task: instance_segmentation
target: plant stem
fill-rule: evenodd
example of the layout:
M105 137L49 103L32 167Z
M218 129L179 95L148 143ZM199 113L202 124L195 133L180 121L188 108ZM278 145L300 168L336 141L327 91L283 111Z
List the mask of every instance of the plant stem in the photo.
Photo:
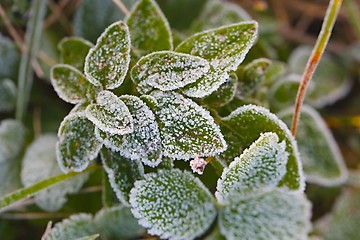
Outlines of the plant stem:
M34 0L32 4L31 15L27 28L25 39L25 43L26 47L22 54L19 71L18 84L18 88L16 108L16 120L22 121L25 111L27 107L30 93L31 87L33 80L33 74L32 63L35 59L40 43L40 39L42 22L45 12L46 0Z
M353 0L344 0L344 5L347 15L348 18L359 41L360 41L360 11L358 7L354 2Z
M309 58L303 74L297 94L295 105L294 115L292 121L292 127L291 131L294 136L296 135L297 128L300 116L301 109L304 99L308 85L324 52L328 42L335 22L341 6L343 0L331 0L328 7L324 21L322 25L321 31L318 37L310 57Z

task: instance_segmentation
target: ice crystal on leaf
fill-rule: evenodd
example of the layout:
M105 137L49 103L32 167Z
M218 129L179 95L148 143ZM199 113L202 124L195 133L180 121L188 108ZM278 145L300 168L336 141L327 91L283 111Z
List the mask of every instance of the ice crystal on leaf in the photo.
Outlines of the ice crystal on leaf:
M236 195L245 196L253 192L270 190L276 187L286 172L286 165L288 157L288 154L285 150L286 146L284 141L280 143L277 134L269 132L263 134L248 148L225 169L222 174L221 179L218 179L216 196L219 203L223 204L228 202Z
M185 86L194 82L208 72L210 66L208 61L202 58L186 54L167 51L163 51L161 52L155 52L141 58L134 67L131 72L132 79L135 83L146 82L147 85L165 91L174 90Z
M82 72L84 71L84 66L86 55L87 55L89 50L93 47L92 43L82 38L78 37L65 37L60 41L58 45L58 49L60 50L60 54L61 62L65 64L69 64L77 69Z
M135 182L135 187L131 190L130 197L131 210L134 216L138 219L140 224L146 228L150 234L158 235L162 238L168 238L174 240L179 240L192 239L204 233L214 220L216 216L216 210L213 197L207 188L196 178L188 172L183 172L177 169L171 170L160 170L156 173L145 174L145 180Z
M122 83L126 75L129 66L130 58L130 34L127 25L121 21L112 24L104 31L98 39L95 47L90 49L86 57L84 69L85 74L91 83L97 86L101 86L105 89L113 89L119 87Z
M99 93L96 100L96 103L90 104L86 109L86 115L90 121L94 123L97 127L103 131L108 132L112 134L125 134L133 132L133 119L128 109L122 100L113 93L109 91L105 90Z
M174 92L163 92L157 91L151 96L155 97L157 104L154 110L159 125L163 149L163 155L177 159L185 159L193 158L199 155L204 156L213 156L225 150L227 145L218 127L215 123L209 112L191 100L186 98L179 94Z
M93 160L98 154L102 145L100 141L96 138L94 133L95 127L93 123L87 119L83 113L75 113L65 117L60 126L58 132L59 140L56 147L56 153L58 162L62 171L66 173L71 170L76 171L81 171L85 169L88 165L90 160Z

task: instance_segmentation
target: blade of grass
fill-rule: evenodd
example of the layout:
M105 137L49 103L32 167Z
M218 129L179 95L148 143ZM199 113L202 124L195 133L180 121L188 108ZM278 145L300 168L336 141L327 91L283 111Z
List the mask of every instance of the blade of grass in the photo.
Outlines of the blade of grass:
M297 128L300 115L301 109L304 99L308 85L324 52L330 37L332 30L340 9L343 0L331 0L328 6L326 14L321 30L314 47L311 55L309 58L303 74L297 94L295 105L294 115L292 121L292 126L291 131L294 137L296 134Z

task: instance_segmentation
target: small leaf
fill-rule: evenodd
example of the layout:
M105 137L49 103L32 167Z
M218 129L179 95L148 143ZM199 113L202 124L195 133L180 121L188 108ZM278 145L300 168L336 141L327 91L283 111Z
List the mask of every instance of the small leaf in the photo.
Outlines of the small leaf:
M100 130L108 132L112 134L119 134L121 135L133 132L133 119L128 109L122 100L113 93L109 91L104 90L99 93L96 100L96 103L89 105L86 109L86 115L90 121L94 123Z
M4 80L0 80L0 94L1 92L0 99L0 112L6 112L11 111L14 109L16 102L16 98L17 90L16 86L13 81L12 81L9 79L2 79Z
M94 227L93 221L92 220L92 216L89 214L80 213L80 214L73 215L66 219L58 223L52 228L47 237L48 240L63 240L76 239L86 237L97 233Z
M48 134L38 137L27 149L22 164L21 179L24 186L28 187L40 181L59 174L61 173L61 171L56 160L55 148L58 138L52 134ZM83 183L87 180L88 176L87 174L82 174L72 179L42 191L35 195L35 202L40 208L46 211L57 211L67 202L66 195L68 194L75 193L82 187Z
M179 94L172 92L162 92L158 91L153 94L157 102L155 113L159 125L163 149L163 155L166 156L177 159L186 159L193 158L199 155L204 156L213 156L225 150L227 146L221 133L218 126L215 123L209 112L204 109L191 100L186 98Z
M246 199L235 200L232 204L224 207L220 212L219 223L221 232L228 240L245 239L289 239L300 240L307 239L311 228L310 215L311 217L311 205L303 193L291 193L275 190L261 195L257 195Z
M140 226L137 221L133 216L129 208L122 206L117 206L110 208L104 208L98 212L94 218L94 224L96 228L100 234L103 239L138 239L146 230Z
M82 38L78 37L65 37L59 42L58 47L61 53L60 57L62 63L70 65L82 72L84 69L85 58L89 51L93 46L94 45L90 42Z
M136 83L138 83L146 81L148 85L164 91L174 90L185 86L194 82L208 72L210 66L209 65L208 61L202 58L190 55L168 51L162 51L149 54L139 60L132 70L131 73L132 80Z
M301 112L296 139L298 144L305 175L307 181L325 186L333 186L341 184L345 182L347 178L347 170L339 148L335 140L323 119L321 117L319 113L314 109L309 106L303 106ZM278 115L283 121L289 125L291 124L293 113L293 109L291 108L282 111Z
M132 160L140 160L145 164L152 167L157 166L161 161L162 154L161 153L161 142L160 133L154 114L146 104L142 100L137 97L128 95L122 95L120 98L128 108L133 118L133 124L134 128L132 133L121 135L102 132L98 128L95 132L99 139L103 142L105 146L115 151L120 152L121 155Z
M269 93L270 97L271 110L272 109L273 109L277 111L294 105L295 101L295 97L300 84L301 79L301 75L294 74L290 74L290 75L285 76L275 83L271 88ZM310 84L308 90L313 91L311 89L312 85Z
M114 89L120 86L124 80L129 66L130 58L130 34L127 25L121 21L112 24L107 28L105 30L98 39L95 47L90 49L86 57L84 69L85 74L91 83L97 86L101 86L105 89Z
M284 141L280 143L277 134L269 132L263 134L248 148L226 168L224 170L221 177L217 183L217 191L215 194L219 203L224 204L230 201L235 196L245 197L249 195L250 193L267 191L275 188L286 173L286 165L289 155L285 150L286 146Z
M134 188L131 191L130 198L131 210L136 219L137 217L141 226L149 228L148 233L160 236L162 238L179 239L192 239L197 237L204 233L210 226L216 216L216 209L212 195L206 187L201 182L198 178L196 178L188 172L183 172L174 168L173 170L160 170L156 173L152 173L145 175L145 180L137 181Z
M131 35L132 45L132 49L135 54L139 57L146 55L152 52L164 50L173 50L172 37L170 27L165 17L155 1L151 0L139 0L133 7L129 15L126 17L125 22L128 24Z
M144 170L143 166L139 160L132 160L122 157L118 152L114 152L104 148L101 152L101 157L105 171L107 172L110 183L117 197L124 205L129 206L129 194L134 185L135 181L142 179L144 174Z
M302 167L296 143L292 135L286 125L275 115L271 113L265 108L252 105L245 105L232 112L229 116L222 118L221 129L224 134L225 139L228 144L228 148L224 153L220 155L221 158L228 162L241 154L243 150L252 144L255 140L259 138L260 134L264 132L272 132L276 133L281 141L285 140L286 144L286 150L289 154L286 174L278 186L284 186L295 191L303 191L304 187L304 179L302 171Z
M86 117L83 113L73 113L75 114L68 115L62 122L59 128L58 135L60 139L56 147L56 153L58 162L60 167L63 172L74 171L79 172L84 170L88 165L90 160L93 160L98 154L101 148L102 144L96 138L94 133L95 127Z
M51 70L51 82L55 90L60 98L67 102L74 104L81 103L93 98L94 98L94 95L99 89L92 85L80 71L73 67L69 65L63 64L56 64Z
M243 22L214 29L202 32L194 35L182 42L176 49L176 51L186 53L207 59L212 67L217 70L230 71L235 71L239 65L244 59L246 55L254 43L257 36L257 32L258 24L254 21L247 22Z

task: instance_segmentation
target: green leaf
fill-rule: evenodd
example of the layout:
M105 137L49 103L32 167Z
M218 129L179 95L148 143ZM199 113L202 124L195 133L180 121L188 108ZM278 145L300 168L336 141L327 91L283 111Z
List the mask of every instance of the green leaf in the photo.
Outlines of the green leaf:
M150 86L165 91L174 90L185 86L194 82L208 72L210 67L208 61L202 58L190 55L168 51L158 52L152 53L141 58L133 68L131 72L131 76L133 81L138 84L144 82L145 82Z
M136 56L140 57L148 54L152 52L164 50L173 50L172 36L171 32L170 27L165 17L155 1L151 0L139 0L133 7L129 15L126 17L125 22L128 24L131 35L132 45L132 49Z
M51 82L55 90L60 98L67 102L74 104L85 102L89 99L93 99L96 94L100 89L92 85L80 71L73 67L69 65L63 64L56 64L51 70Z
M100 234L103 239L138 239L145 231L145 229L141 227L131 213L130 209L123 206L117 206L110 208L104 208L98 212L94 218L94 224L96 228Z
M124 102L112 92L104 90L99 93L96 100L96 103L90 104L86 109L86 114L87 118L97 126L100 130L114 134L119 134L121 135L133 132L133 124L134 120Z
M302 167L297 147L295 140L286 125L275 115L271 113L265 108L252 105L245 105L232 112L229 116L222 118L221 129L228 144L228 148L224 153L220 155L221 158L228 162L241 154L243 150L252 144L255 140L259 138L260 134L264 132L273 132L277 134L280 140L286 142L286 150L289 154L287 165L287 171L279 186L284 186L292 190L299 191L303 191L304 187L304 179L302 171Z
M117 197L124 205L129 206L129 195L130 191L134 186L135 181L142 179L144 174L144 170L143 166L139 160L131 160L127 158L121 156L118 152L114 152L104 148L101 152L101 157L103 164L105 170L108 175L109 181L111 186L116 194Z
M17 90L16 86L13 81L12 81L9 79L2 79L4 80L0 80L0 94L1 92L0 99L0 112L6 112L11 111L14 109L16 102L16 98Z
M60 167L63 172L74 171L79 172L84 170L88 166L89 162L95 158L98 154L101 148L102 144L97 139L94 133L95 127L93 123L87 119L83 113L76 113L66 116L60 126L58 131L59 141L56 147L56 154L58 162Z
M134 188L131 191L130 198L131 210L134 216L138 219L140 224L148 229L149 234L157 235L162 238L181 239L192 239L197 237L204 233L210 226L214 220L217 214L213 197L209 191L201 182L198 178L196 178L188 172L183 172L177 169L171 170L160 170L156 173L145 174L145 180L137 181Z
M285 76L274 84L271 88L269 93L270 97L270 101L271 109L273 109L277 111L294 105L297 93L300 83L301 79L301 75L294 74L290 74L290 75ZM309 89L311 92L311 86L310 84Z
M221 177L217 183L217 191L215 194L219 203L224 204L228 202L236 196L245 197L250 194L272 190L278 185L280 180L282 179L286 172L286 165L289 154L285 151L286 146L284 140L279 144L279 139L276 133L267 132L267 133L261 134L260 138L257 140L229 165L229 167L224 169Z
M124 81L130 62L130 34L127 25L121 21L112 24L108 27L105 30L98 39L95 47L91 48L86 56L84 70L85 74L91 83L97 86L101 86L105 89L114 89L120 86Z
M159 125L163 149L163 155L166 156L177 159L186 159L193 158L200 155L203 156L213 156L225 150L227 146L221 133L219 128L215 123L208 111L201 107L191 100L186 98L179 94L172 92L162 92L158 91L153 94L157 102L157 104L154 110Z
M78 238L75 240L94 240L98 238L99 236L99 234L92 234L94 235L85 236L85 237Z
M82 38L78 37L65 37L59 42L58 47L61 53L60 58L62 63L70 65L76 68L80 71L84 71L85 58L89 51L93 46L94 45L90 42Z
M20 57L19 51L16 46L11 39L8 38L0 34L0 57L1 55L0 62L0 79L6 78L15 79L17 76L18 69L19 65Z
M245 239L289 239L300 240L307 239L311 228L310 215L311 217L311 205L303 193L290 193L277 190L257 195L244 199L236 200L231 204L222 208L220 212L219 223L221 232L228 240Z
M335 140L325 122L316 110L306 105L302 107L296 139L298 144L305 175L307 181L325 186L332 186L341 184L345 182L347 178L347 170L339 148ZM288 126L291 125L293 114L293 108L292 108L281 111L278 115Z
M21 179L24 186L28 187L40 181L59 174L61 173L61 171L56 160L55 150L58 139L56 135L50 134L39 136L27 149L22 164ZM82 186L89 176L86 174L82 174L72 179L62 183L60 183L53 187L44 190L35 195L35 203L42 209L46 211L57 211L67 202L66 196L67 194L76 193Z
M128 108L133 118L133 124L134 128L132 133L123 135L107 133L96 128L95 133L99 139L103 142L106 147L118 152L125 157L134 160L140 160L145 164L152 167L157 166L161 161L162 156L161 149L162 148L159 128L153 113L150 109L142 100L137 97L129 95L122 95L120 98Z

